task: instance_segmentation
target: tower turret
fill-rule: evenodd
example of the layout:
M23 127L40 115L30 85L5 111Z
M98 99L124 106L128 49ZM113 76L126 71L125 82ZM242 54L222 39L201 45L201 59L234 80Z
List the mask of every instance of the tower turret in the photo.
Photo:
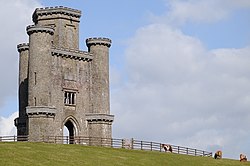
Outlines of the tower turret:
M61 6L56 6L58 7L53 7L37 8L33 14L33 22L37 25L50 26L54 27L53 45L54 44L56 48L57 47L62 48L66 48L79 49L79 24L81 15L81 11Z
M23 43L16 46L19 53L19 95L19 117L20 118L16 119L15 124L17 127L17 134L20 135L25 135L27 134L26 129L26 122L27 118L26 113L26 108L28 105L28 67L29 49L29 44L27 43Z
M50 82L51 62L51 48L52 36L54 32L54 30L50 27L45 27L37 25L29 26L27 28L27 32L29 36L30 49L29 53L29 98L28 96L29 100L28 99L29 106L49 106L50 104L50 91L49 87L51 80Z
M113 115L110 115L110 106L109 83L109 49L111 45L111 40L107 38L90 38L86 40L86 42L88 48L88 52L92 53L93 59L90 63L91 73L91 82L92 80L91 89L91 95L90 93L91 99L91 113L87 115L87 119L89 126L89 135L92 137L97 137L110 138L112 137L111 128L114 117Z
M52 123L55 115L55 108L52 107L51 102L51 77L50 79L52 61L51 50L52 44L51 44L54 31L52 27L46 27L38 25L27 26L27 32L29 36L29 64L28 87L28 107L26 107L26 112L28 116L29 120L29 124L28 128L29 130L30 140L39 140L44 134L49 135L53 135L53 131L50 130L49 127Z
M111 40L107 38L90 38L86 40L87 48L88 46L88 51L93 54L93 59L91 63L92 70L91 74L92 78L92 91L93 113L97 113L108 114L110 113L110 109L109 105L110 101L109 97L109 48L111 45Z

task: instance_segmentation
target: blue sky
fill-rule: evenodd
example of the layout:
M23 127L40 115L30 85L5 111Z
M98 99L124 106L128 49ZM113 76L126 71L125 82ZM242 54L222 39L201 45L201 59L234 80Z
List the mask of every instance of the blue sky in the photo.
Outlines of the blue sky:
M189 23L182 28L182 29L186 34L197 37L201 40L202 40L205 45L208 49L225 48L241 48L247 45L249 45L250 41L250 31L249 33L250 22L248 21L250 13L250 11L248 10L242 10L240 11L236 11L233 13L231 13L231 16L219 22L216 22L211 24Z
M31 16L36 7L51 6L65 6L78 9L82 11L80 27L80 48L86 51L85 39L89 37L107 37L112 39L112 44L110 52L111 111L115 116L115 121L113 125L113 136L117 138L134 138L176 144L213 151L223 149L225 157L238 159L240 153L246 153L249 157L250 134L245 126L250 126L250 27L250 2L246 0L159 0L143 1L137 0L119 1L111 0L105 1L95 0L10 0L6 2L0 2L0 22L6 22L5 27L1 27L0 38L2 51L0 65L0 73L1 81L0 91L2 95L0 99L0 135L14 134L13 120L17 115L17 99L18 55L16 44L29 41L24 28L31 23ZM11 13L5 18L6 12ZM234 151L232 151L232 145L234 145Z

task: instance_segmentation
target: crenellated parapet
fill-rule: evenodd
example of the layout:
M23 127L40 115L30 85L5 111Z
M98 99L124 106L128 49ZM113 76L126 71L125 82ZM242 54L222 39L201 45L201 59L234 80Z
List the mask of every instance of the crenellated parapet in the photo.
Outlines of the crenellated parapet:
M53 35L54 34L54 30L53 27L44 26L36 25L29 25L28 27L27 25L26 31L27 29L27 34L30 35L34 33L41 32L50 33L48 34Z
M40 20L47 19L50 17L55 18L60 18L71 19L79 22L79 20L81 16L81 11L79 10L74 9L66 7L61 6L57 6L55 7L49 7L41 8L37 8L33 14L32 19L33 17L33 22L36 23Z
M19 53L23 51L29 50L29 43L22 43L17 45L17 49Z
M89 38L87 39L86 40L86 44L89 48L91 45L103 45L109 47L110 47L112 42L111 39L107 38Z
M43 116L50 117L54 117L56 113L56 109L55 107L41 106L30 106L26 107L26 112L29 117L33 116L37 117L35 116Z
M89 122L113 122L114 120L114 115L104 114L86 114L86 120Z
M58 48L52 47L52 56L58 56L72 59L82 61L86 61L88 62L92 60L93 58L91 53L84 51L76 50L68 48Z

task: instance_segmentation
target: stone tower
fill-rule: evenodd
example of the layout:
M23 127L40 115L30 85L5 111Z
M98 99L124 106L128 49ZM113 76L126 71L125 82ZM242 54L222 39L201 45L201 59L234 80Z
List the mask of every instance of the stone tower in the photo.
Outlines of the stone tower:
M90 38L85 41L89 51L79 51L79 24L81 15L81 11L59 6L61 7L38 8L34 11L33 16L34 25L27 26L27 33L29 36L29 43L19 44L17 48L20 55L19 60L19 116L15 121L18 136L29 135L30 141L37 141L43 137L48 136L62 136L64 126L68 127L69 136L97 137L108 138L112 138L112 124L114 116L110 114L109 87L109 49L111 45L111 40L107 38Z

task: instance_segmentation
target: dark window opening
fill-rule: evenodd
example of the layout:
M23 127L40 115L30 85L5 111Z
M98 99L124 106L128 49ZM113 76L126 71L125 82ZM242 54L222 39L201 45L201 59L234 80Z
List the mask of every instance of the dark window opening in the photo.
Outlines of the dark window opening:
M65 91L64 94L64 104L67 105L75 105L76 103L76 93L74 92Z
M37 74L38 73L34 72L34 82L36 86L37 80Z

